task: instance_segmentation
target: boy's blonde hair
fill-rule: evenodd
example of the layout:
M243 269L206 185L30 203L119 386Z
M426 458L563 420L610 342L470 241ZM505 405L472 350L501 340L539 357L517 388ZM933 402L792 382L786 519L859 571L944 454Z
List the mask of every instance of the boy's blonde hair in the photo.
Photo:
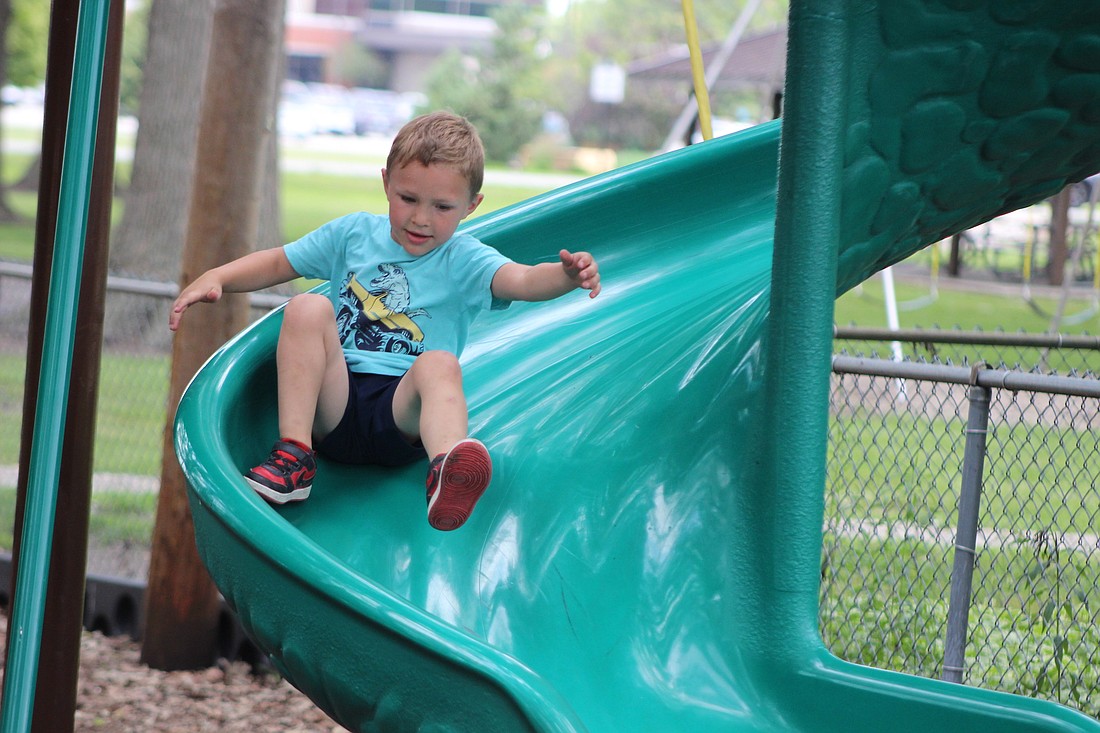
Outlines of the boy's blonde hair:
M401 128L393 141L387 160L387 169L395 170L416 160L424 165L436 164L453 166L465 177L469 184L471 196L478 194L483 184L484 168L484 149L476 128L465 118L449 112L438 111L416 117Z

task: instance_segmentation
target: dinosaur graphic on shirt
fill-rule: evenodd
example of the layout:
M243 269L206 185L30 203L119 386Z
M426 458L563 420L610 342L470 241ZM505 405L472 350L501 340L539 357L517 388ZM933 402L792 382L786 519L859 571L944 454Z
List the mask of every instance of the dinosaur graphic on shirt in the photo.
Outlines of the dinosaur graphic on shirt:
M341 342L362 350L417 355L424 352L424 333L412 318L421 316L431 318L430 314L422 308L411 309L411 292L406 272L397 265L384 263L378 265L379 275L370 280L369 289L361 284L354 272L349 272L340 287L340 306L337 316L337 325Z

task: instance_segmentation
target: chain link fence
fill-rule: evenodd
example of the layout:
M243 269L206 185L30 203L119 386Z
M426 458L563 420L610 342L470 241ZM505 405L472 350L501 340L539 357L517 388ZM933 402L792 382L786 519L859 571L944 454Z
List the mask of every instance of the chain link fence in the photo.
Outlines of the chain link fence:
M895 333L845 328L837 333L831 408L830 457L826 492L820 623L825 644L841 658L876 667L1055 700L1100 718L1100 464L1096 463L1100 399L1100 339L927 331ZM974 390L989 380L987 425L975 424ZM964 648L951 650L952 623ZM963 494L970 473L977 492ZM964 589L968 567L973 572L972 587Z
M144 555L139 552L131 567L131 553L115 546L122 541L129 543L136 525L150 524L159 483L171 357L171 335L167 328L168 310L177 290L176 285L111 276L108 280L96 424L89 571L144 579ZM32 273L28 264L0 261L0 539L10 534L14 521L15 490L17 483ZM287 294L261 293L252 295L254 317L287 299ZM99 498L110 503L111 524L99 516ZM119 523L119 515L133 514L132 524ZM0 550L10 549L10 538L0 541Z

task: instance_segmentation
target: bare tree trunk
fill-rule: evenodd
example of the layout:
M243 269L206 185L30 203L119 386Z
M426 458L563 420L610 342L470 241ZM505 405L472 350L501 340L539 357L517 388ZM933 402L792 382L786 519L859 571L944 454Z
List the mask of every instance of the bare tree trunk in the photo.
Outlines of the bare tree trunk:
M1050 229L1050 246L1048 270L1048 280L1051 285L1058 286L1062 285L1065 274L1065 267L1067 260L1068 248L1067 244L1069 224L1068 214L1070 199L1070 188L1066 187L1051 199L1052 214Z
M257 237L265 155L272 129L270 118L279 67L285 0L220 0L215 10L209 68L205 85L195 174L180 283L185 286L204 271L254 250ZM219 597L198 556L182 473L174 457L171 417L165 431L162 475L150 565L142 661L158 669L196 668L211 664L216 658ZM226 295L218 305L191 309L175 336L169 401L176 406L186 384L211 353L249 321L246 294Z
M113 234L109 266L111 272L169 282L176 278L185 237L188 205L194 173L197 135L214 0L179 2L172 0L153 0L148 13L148 33L139 106L139 121L129 186L125 193L121 218ZM125 340L166 348L169 340L162 324L167 317L165 305L140 296L115 294L105 319L104 337L107 344Z
M139 127L136 138L132 172L121 220L113 237L110 261L110 270L171 282L177 275L186 231L187 209L194 174L196 142L214 0L154 0L149 13L148 39L139 106Z

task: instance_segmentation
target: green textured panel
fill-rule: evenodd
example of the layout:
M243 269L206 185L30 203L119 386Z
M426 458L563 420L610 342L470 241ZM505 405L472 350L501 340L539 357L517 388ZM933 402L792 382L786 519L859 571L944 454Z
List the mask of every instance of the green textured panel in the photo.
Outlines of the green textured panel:
M845 290L922 246L1001 213L1029 205L1094 172L1100 159L1100 7L1080 0L983 0L892 0L888 2L792 3L792 15L812 6L815 14L833 4L842 27L837 41L848 44L848 67L842 78L837 72L834 87L845 98L843 120L850 136L844 154L840 256L845 263L838 287ZM802 37L792 44L799 63L814 64L823 39ZM788 110L799 102L789 97Z
M779 177L780 126L768 125L613 172L480 219L467 229L523 262L549 258L560 247L587 247L600 258L606 291L594 302L577 293L548 304L519 304L479 320L463 359L474 434L488 442L496 463L494 482L468 525L453 533L436 533L425 521L422 466L399 470L354 469L322 463L312 497L300 505L272 509L248 489L238 474L264 456L275 437L273 354L280 314L258 323L216 355L188 388L177 418L177 451L188 475L200 552L244 626L297 686L351 730L378 731L1099 731L1100 724L1057 705L849 665L826 654L816 630L830 324L833 295L943 234L1026 203L1100 167L1100 137L1092 101L1077 97L1095 74L1094 3L900 1L792 3L789 88ZM1027 71L1016 92L1008 80Z

